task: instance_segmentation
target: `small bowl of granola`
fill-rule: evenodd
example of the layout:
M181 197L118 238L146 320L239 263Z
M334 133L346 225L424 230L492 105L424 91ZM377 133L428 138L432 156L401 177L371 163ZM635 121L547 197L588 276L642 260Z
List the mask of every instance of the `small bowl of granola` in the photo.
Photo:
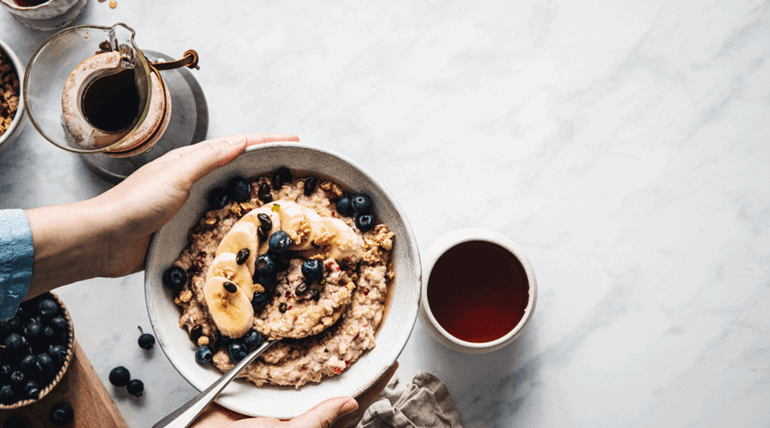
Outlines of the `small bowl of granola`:
M21 90L24 70L24 68L20 60L7 44L0 40L0 151L4 145L16 139L23 129L22 123L24 114L24 98Z
M349 159L321 147L289 142L253 145L231 163L213 172L194 185L184 207L152 237L145 269L145 297L152 326L162 350L182 376L197 389L204 390L263 340L279 340L253 363L217 398L218 403L239 413L283 419L299 415L325 399L336 396L358 396L374 385L396 360L406 344L416 320L420 297L421 265L415 238L406 216L390 193L377 179Z

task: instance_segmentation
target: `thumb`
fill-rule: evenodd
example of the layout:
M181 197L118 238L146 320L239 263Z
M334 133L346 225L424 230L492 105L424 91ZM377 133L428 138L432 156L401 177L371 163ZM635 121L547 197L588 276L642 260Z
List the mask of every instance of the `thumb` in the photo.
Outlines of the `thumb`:
M351 397L338 397L325 400L303 414L292 419L286 426L294 428L329 428L339 418L359 408L356 400Z
M210 140L200 143L192 150L172 160L173 164L166 167L174 171L174 176L186 184L188 189L197 181L217 168L230 162L236 158L245 148L247 144L247 139L245 134L238 134Z

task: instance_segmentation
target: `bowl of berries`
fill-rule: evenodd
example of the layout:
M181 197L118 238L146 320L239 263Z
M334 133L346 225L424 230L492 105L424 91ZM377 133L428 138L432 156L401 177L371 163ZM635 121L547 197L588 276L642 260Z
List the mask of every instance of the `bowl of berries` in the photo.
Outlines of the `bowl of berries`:
M50 393L63 377L73 357L74 334L71 319L66 308L59 298L54 293L46 293L21 303L15 317L0 322L0 410L16 409L38 401Z

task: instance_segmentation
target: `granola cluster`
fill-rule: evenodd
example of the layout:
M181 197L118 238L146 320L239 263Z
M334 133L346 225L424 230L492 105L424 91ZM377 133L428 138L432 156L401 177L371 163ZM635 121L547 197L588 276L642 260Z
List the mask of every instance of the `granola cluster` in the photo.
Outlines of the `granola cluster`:
M7 129L9 129L19 107L19 101L20 87L18 77L10 58L6 57L2 50L0 50L0 135L3 135Z

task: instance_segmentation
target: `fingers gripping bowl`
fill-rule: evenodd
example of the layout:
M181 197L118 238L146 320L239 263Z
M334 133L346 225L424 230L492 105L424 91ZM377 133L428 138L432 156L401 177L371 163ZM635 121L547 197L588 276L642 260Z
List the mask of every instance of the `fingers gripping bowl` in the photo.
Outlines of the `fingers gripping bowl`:
M352 192L366 191L374 202L373 212L379 223L384 223L395 236L390 258L395 276L388 284L388 295L382 320L376 332L376 346L366 351L340 375L324 379L319 383L310 383L297 390L293 387L265 386L259 387L243 381L233 383L217 400L223 406L248 415L287 418L300 414L327 398L343 395L357 396L377 381L396 360L408 340L415 322L419 305L421 267L416 243L407 219L388 190L374 178L350 160L322 148L296 143L269 143L248 148L239 158L209 175L193 186L188 201L174 218L153 236L148 253L145 275L145 290L147 306L152 325L160 345L172 364L189 383L200 390L204 389L222 374L210 365L202 366L196 363L194 356L196 346L190 340L186 331L179 327L180 307L174 304L175 293L163 285L162 276L165 270L174 263L188 244L188 232L210 208L207 198L212 190L223 185L236 176L251 178L271 174L283 165L301 176L316 176L320 180L329 179Z

